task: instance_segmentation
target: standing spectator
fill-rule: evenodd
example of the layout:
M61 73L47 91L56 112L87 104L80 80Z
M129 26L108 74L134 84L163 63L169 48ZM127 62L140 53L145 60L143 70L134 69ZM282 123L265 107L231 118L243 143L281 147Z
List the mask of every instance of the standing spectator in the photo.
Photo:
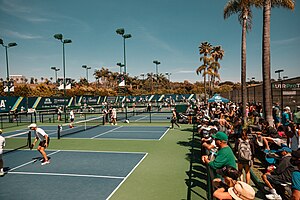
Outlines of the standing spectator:
M281 153L282 157L277 166L273 167L269 167L267 172L266 173L262 175L262 179L267 186L264 187L266 191L270 192L271 194L266 195L267 200L268 199L281 199L281 196L279 195L274 187L281 184L282 183L291 182L292 178L292 173L295 169L295 167L291 165L290 161L291 159L291 149L287 147L284 147L278 151L282 152Z
M32 149L35 145L38 140L40 140L40 141L39 145L37 149L39 151L43 157L43 159L41 165L45 165L50 163L50 162L47 155L45 151L46 147L47 149L50 141L50 139L49 137L43 129L36 127L38 126L34 123L27 127L29 128L29 129L34 131L35 133L35 139L30 148Z
M287 146L289 146L290 138L288 134L290 128L289 126L291 121L290 120L290 109L288 106L283 109L284 112L282 114L282 124L284 128L285 135L287 136Z
M177 122L177 115L176 108L172 109L171 126L172 130L174 128L174 124L176 124L178 128L179 127L180 129L180 126Z
M300 106L297 106L297 112L294 113L293 117L294 123L298 124L299 126L300 122Z
M192 120L194 113L194 109L193 111L192 105L189 105L186 111L186 113L188 117L188 124L192 124Z
M117 113L116 108L113 108L111 114L111 125L117 125Z
M254 147L250 140L248 138L246 129L244 129L242 133L241 138L239 138L237 144L235 145L236 147L237 156L238 160L238 170L241 175L241 181L243 181L243 170L245 170L246 178L246 183L249 184L250 184L250 168L253 164Z
M216 172L217 169L220 169L228 165L234 168L236 168L235 156L232 150L228 145L227 143L228 141L228 136L223 132L218 131L215 135L213 135L211 136L215 139L215 143L216 145L219 149L214 160L209 160L207 155L203 155L202 158L203 163L207 164Z
M290 140L291 145L291 149L294 151L296 151L299 147L300 149L300 124L297 124L291 123L291 142Z
M62 109L60 106L57 111L57 120L60 121L61 121Z
M292 157L290 161L293 166L296 166L296 170L292 173L292 196L291 200L300 200L300 147L297 151L293 151L292 153Z
M5 139L1 134L2 134L2 130L0 129L0 176L3 176L4 174L3 166L4 166L3 158L2 157L3 151L5 144Z
M69 127L72 128L74 127L75 114L73 108L70 112L70 123Z
M281 122L280 117L280 109L278 101L276 104L275 102L275 105L273 109L273 118L276 126L277 128L280 122Z

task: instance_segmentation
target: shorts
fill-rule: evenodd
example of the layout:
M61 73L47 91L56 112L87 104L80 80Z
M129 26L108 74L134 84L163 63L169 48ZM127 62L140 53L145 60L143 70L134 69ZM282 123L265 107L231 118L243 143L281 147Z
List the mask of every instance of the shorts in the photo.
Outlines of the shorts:
M73 122L74 122L74 118L71 118L70 121Z
M2 153L0 153L0 160L2 160Z
M287 182L284 178L283 176L269 174L265 175L267 176L267 180L273 185L280 185L281 183L285 183Z
M42 141L40 141L39 146L46 148L46 140ZM50 137L48 137L47 145L49 146L50 141Z

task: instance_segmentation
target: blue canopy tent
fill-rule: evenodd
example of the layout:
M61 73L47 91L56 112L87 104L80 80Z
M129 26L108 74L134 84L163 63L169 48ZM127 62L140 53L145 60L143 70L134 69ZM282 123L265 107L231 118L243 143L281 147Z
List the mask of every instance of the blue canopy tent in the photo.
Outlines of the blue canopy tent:
M209 103L214 102L220 103L221 102L228 103L229 101L229 100L225 98L220 96L219 94L215 94L212 98L208 99L208 101Z

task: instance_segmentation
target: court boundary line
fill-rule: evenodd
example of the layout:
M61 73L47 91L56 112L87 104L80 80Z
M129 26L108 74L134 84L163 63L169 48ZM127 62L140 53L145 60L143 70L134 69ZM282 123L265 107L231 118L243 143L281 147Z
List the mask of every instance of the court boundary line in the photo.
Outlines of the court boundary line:
M109 200L121 186L133 172L141 163L146 157L148 154L147 152L144 156L136 165L126 176L122 181L112 192L106 199L107 200Z
M103 133L97 135L90 138L88 139L94 139L98 137L106 134L114 131L115 130L122 128L124 126L120 126L115 128L114 128Z
M47 173L31 172L8 172L9 174L13 174L30 175L38 175L55 176L61 176L78 177L82 177L95 178L99 178L116 179L123 179L126 177L110 176L97 175L81 174L74 174L58 173Z
M22 167L30 164L36 162L37 159L33 159L35 160L32 160L23 164L20 165L8 170L8 172L9 172L13 171ZM55 151L47 155L48 156L55 154L60 152L60 150L56 150L58 151Z
M170 126L163 134L159 139L159 141L165 136L170 129Z

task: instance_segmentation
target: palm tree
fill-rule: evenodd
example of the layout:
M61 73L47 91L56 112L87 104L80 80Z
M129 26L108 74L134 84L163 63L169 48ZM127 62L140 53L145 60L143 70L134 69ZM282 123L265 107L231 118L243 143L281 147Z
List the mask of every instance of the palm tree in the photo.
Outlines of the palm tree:
M211 77L212 79L212 87L214 87L215 81L215 80L217 77L219 81L220 80L220 76L219 72L218 72L221 67L219 61L219 59L222 59L224 55L224 51L221 46L216 46L212 48L211 57L214 59L209 67L211 69L212 69Z
M242 42L241 51L241 80L242 88L241 92L242 96L242 112L243 118L245 123L247 119L246 112L247 93L246 82L246 31L251 30L252 20L252 15L251 6L254 5L254 0L230 0L226 5L224 9L224 19L226 19L233 14L238 14L238 18L240 23L242 26L242 39L241 44Z
M212 49L212 45L208 42L202 42L200 46L199 47L199 51L200 55L203 54L203 56L199 58L201 62L203 59L203 64L197 68L196 72L198 76L201 72L204 79L204 101L206 102L206 74L207 69L211 62L211 58L207 56L211 55L210 54Z
M274 7L283 7L292 10L294 9L295 4L293 0L260 0L258 6L264 7L263 8L263 37L262 46L263 50L262 55L262 63L263 85L262 83L263 89L263 100L264 116L267 121L273 126L272 107L271 87L270 62L270 26L271 8Z

